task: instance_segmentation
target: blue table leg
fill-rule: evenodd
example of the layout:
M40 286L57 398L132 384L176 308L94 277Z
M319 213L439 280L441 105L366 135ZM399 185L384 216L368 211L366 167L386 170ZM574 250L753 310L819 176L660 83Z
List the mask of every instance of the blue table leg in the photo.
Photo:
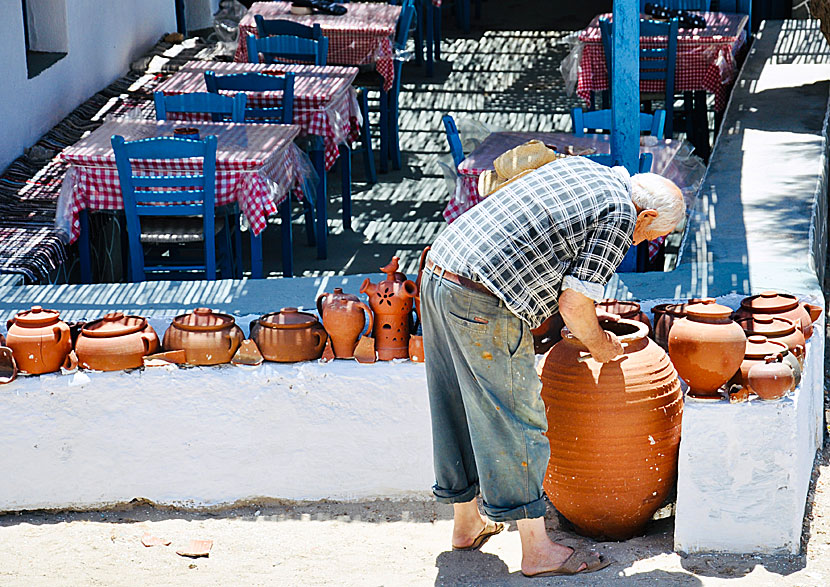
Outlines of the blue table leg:
M78 243L80 260L81 279L82 283L92 283L91 255L90 244L90 231L88 211L84 209L79 212L80 230L80 234Z
M434 47L434 61L440 61L440 44L442 36L441 27L441 14L442 8L433 6L434 30L434 36L435 40Z
M327 192L325 162L325 145L323 139L318 136L312 136L312 163L318 176L318 182L315 206L317 215L317 239L318 259L327 259Z
M290 195L279 205L279 213L281 217L283 276L287 278L293 277L293 242L292 229L291 202Z
M426 77L432 77L434 73L434 13L436 9L433 5L431 0L422 0L422 5L424 9L424 14L426 34Z
M250 230L251 260L251 277L254 279L263 279L263 257L262 234L255 236L252 229Z
M351 188L352 184L351 173L351 149L346 143L339 146L340 155L341 173L342 207L342 218L344 230L351 231L352 227L351 222L352 218L351 209Z

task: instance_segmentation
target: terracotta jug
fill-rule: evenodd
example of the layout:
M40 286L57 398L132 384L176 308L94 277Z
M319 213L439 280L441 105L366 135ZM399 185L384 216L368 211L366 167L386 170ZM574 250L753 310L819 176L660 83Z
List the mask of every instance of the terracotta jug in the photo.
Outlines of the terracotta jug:
M653 329L653 337L659 346L668 352L668 334L675 320L685 317L685 310L689 305L699 303L710 303L715 301L714 298L694 298L684 303L668 303L655 305L651 310L654 316Z
M398 273L398 257L393 257L391 262L380 270L386 274L386 279L376 284L371 283L370 279L366 278L361 287L360 292L369 294L369 302L374 314L373 334L379 360L389 360L409 357L408 345L411 327L410 317L413 307L413 299L417 294L417 286L410 280L399 281L396 277Z
M143 356L155 353L159 346L159 340L155 331L144 317L125 315L121 312L112 312L99 319L84 325L77 339L75 347L80 368L104 371L112 371L143 367Z
M744 330L747 335L763 335L769 340L773 340L784 343L802 366L806 345L803 333L795 325L791 320L779 316L759 314L747 317L740 318L736 321Z
M186 363L196 365L211 365L229 363L245 337L242 329L237 326L233 317L226 314L215 312L208 308L196 308L193 312L177 316L165 332L163 339L163 346L166 351L184 350L186 354Z
M72 348L71 338L69 326L59 318L59 312L45 309L33 305L30 310L20 312L6 324L8 328L6 346L12 350L18 369L31 374L40 374L58 371Z
M545 491L558 511L574 524L578 532L596 539L624 540L643 532L653 513L661 506L675 482L683 403L679 379L666 353L647 337L647 327L640 322L623 319L618 322L600 322L603 328L615 333L624 344L624 354L606 364L599 363L590 357L586 347L564 328L563 339L549 351L542 368L542 397L546 405L551 455L544 483Z
M732 384L748 388L748 377L750 369L754 366L764 364L767 357L781 355L782 358L788 354L788 349L784 343L768 339L760 335L750 335L747 340L745 355L738 369L731 380ZM793 372L793 389L796 385L795 376L795 372Z
M298 309L289 307L273 313L266 314L251 323L250 336L256 343L265 359L269 361L280 362L299 362L319 359L322 355L328 337L324 328L313 314L298 311Z
M758 295L747 297L742 300L740 309L736 313L736 318L742 318L757 314L775 315L789 319L803 332L806 341L812 334L812 322L809 311L805 305L799 302L795 296L787 294L783 294L773 291L765 291Z
M366 325L366 334L371 333L373 325L373 317L371 309L355 295L343 293L342 288L334 288L333 293L324 293L317 297L316 303L323 325L331 340L332 348L335 358L349 359L354 357L354 350L361 335Z
M639 304L632 301L621 301L613 299L609 299L594 303L597 309L608 313L617 314L622 318L640 321L648 327L650 337L652 334L652 325L649 319L644 312L642 312Z
M719 398L719 388L728 381L740 366L746 346L746 337L740 326L730 319L731 309L710 300L705 303L691 304L685 309L686 317L675 321L669 333L669 355L680 376L689 384L689 396L704 398Z
M765 357L765 362L751 367L748 373L747 380L749 390L753 392L762 400L775 400L783 397L795 387L794 375L791 368L782 362L781 354Z
M410 336L409 347L409 357L412 362L424 362L424 353L423 336L414 334Z

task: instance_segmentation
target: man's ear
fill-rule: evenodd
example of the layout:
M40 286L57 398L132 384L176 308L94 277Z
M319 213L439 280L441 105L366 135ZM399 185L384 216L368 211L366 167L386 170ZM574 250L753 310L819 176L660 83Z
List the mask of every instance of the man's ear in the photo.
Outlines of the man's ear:
M638 215L637 222L638 224L643 223L642 225L645 229L658 215L657 211L653 209L646 209L641 211Z

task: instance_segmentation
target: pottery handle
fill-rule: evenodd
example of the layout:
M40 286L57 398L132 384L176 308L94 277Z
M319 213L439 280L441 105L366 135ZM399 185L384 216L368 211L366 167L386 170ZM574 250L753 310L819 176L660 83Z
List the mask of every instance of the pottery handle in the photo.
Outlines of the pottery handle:
M15 323L14 318L9 318L6 323L7 331L11 328L14 323Z
M322 351L328 339L328 334L322 327L318 330L314 330L313 333L319 339L315 346L315 353L323 352Z
M805 353L805 349L804 345L796 345L792 350L793 355L798 359L800 359L804 357Z
M234 345L241 345L241 342L245 339L244 334L241 328L235 325L231 330L228 336L228 340L229 344L228 350L233 350Z
M374 321L373 312L367 304L363 302L359 302L360 307L364 310L368 317L368 326L365 332L366 337L372 334Z
M316 305L318 310L318 314L321 320L322 320L323 314L322 304L325 299L328 295L328 293L323 293L318 296L316 300Z
M71 336L68 327L65 329L61 329L59 325L56 324L53 328L53 332L55 336L57 343L63 343L64 339ZM70 340L70 350L71 348L71 338Z

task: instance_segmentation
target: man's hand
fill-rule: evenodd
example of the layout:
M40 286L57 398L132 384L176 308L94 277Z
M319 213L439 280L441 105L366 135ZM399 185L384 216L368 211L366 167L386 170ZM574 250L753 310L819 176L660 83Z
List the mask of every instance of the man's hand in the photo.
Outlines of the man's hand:
M560 314L571 332L587 347L593 358L599 362L604 363L611 361L623 352L622 346L617 337L612 333L602 329L599 324L593 300L574 290L569 288L562 291L559 298Z
M606 363L620 356L623 352L623 347L616 335L608 331L603 330L603 337L596 342L592 344L585 343L591 355L597 362Z

